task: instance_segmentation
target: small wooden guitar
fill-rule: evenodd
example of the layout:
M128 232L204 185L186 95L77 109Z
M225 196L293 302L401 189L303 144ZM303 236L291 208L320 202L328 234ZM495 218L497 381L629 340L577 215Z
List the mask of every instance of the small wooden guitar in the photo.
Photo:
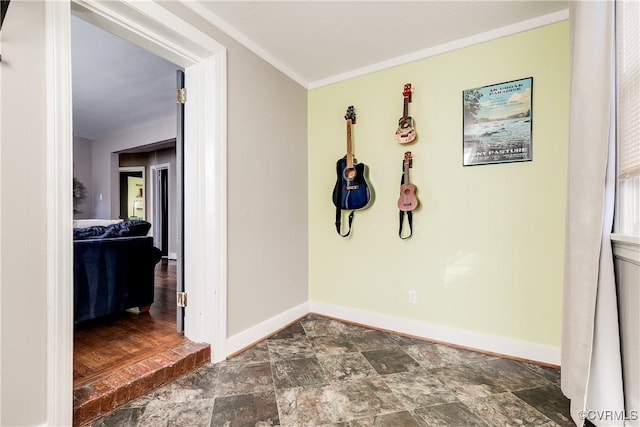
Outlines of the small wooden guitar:
M397 204L400 211L409 212L414 210L418 206L419 202L415 194L416 192L416 186L409 181L409 169L412 168L412 153L408 151L404 153L403 170L403 176L402 183L400 187L400 195Z
M413 124L413 119L408 114L408 105L411 101L412 92L411 83L404 84L403 97L404 97L403 112L403 116L399 119L398 126L395 137L398 142L402 144L411 142L417 137Z
M357 162L352 153L351 126L355 123L356 118L353 106L349 106L345 116L347 127L347 152L345 156L337 161L336 169L337 179L333 192L333 202L336 208L344 210L354 210L364 208L370 202L370 190L365 178L365 165Z

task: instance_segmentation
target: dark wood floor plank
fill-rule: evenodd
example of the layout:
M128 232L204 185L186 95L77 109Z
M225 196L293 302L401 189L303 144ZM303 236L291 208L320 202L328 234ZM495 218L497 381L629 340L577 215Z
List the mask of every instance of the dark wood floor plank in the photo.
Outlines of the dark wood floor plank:
M88 322L77 326L74 332L74 363L73 370L74 388L102 376L106 376L122 368L136 363L152 355L180 344L186 340L183 335L176 332L176 310L175 306L176 272L175 261L163 262L156 265L155 276L155 295L154 302L149 313L140 313L129 311L113 316Z

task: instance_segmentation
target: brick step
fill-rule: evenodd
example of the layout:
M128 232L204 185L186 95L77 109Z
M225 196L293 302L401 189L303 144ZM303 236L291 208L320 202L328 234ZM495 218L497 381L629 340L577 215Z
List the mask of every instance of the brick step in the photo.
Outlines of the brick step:
M186 341L118 370L104 377L95 379L74 389L73 394L74 401L73 420L73 426L84 426L119 407L128 403L147 393L156 389L211 361L210 344L198 344Z

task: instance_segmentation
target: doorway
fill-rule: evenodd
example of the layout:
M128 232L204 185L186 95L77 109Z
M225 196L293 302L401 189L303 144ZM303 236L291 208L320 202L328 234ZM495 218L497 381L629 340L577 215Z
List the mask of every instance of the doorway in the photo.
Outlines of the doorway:
M72 20L74 135L90 141L91 157L87 169L103 196L99 199L109 222L117 218L124 221L145 221L154 225L151 213L154 192L149 192L149 170L159 157L176 165L177 129L175 91L175 71L178 66L76 17ZM94 244L114 248L107 256L96 255L96 271L87 286L97 294L94 300L78 303L78 307L91 312L93 301L121 300L107 316L95 317L74 325L73 374L74 424L83 424L97 415L95 400L107 402L114 399L110 390L87 397L84 389L95 387L115 376L126 377L128 382L140 384L135 393L143 393L152 387L151 377L158 375L147 367L167 352L175 352L187 341L179 323L176 299L182 256L159 263L156 250L151 247L152 235L108 239ZM167 178L164 194L166 211L164 237L166 254L172 241L168 224L169 198L174 204L180 200L181 194L170 195ZM124 92L130 94L126 101L110 102L104 99L107 92ZM135 289L142 289L149 298L142 306L132 306ZM130 398L138 397L124 385L114 386L115 394L129 393ZM99 60L93 56L91 48L97 39L102 56ZM181 373L163 366L168 381ZM133 246L142 257L131 262ZM88 75L96 66L103 71L99 76ZM183 177L174 175L173 192ZM98 207L88 214L99 221ZM157 97L158 90L170 93L168 97ZM142 279L133 283L127 279L135 275ZM75 287L74 291L78 296L85 288ZM162 231L162 225L160 221L155 229ZM165 136L163 140L156 139L158 134Z
M154 245L160 249L163 259L169 259L169 179L169 163L165 163L151 166L152 203L153 217L153 226Z
M199 103L186 103L187 117L186 132L192 136L185 148L186 227L184 247L192 254L185 267L193 281L192 296L189 300L191 309L187 315L185 334L193 341L215 343L212 349L212 360L217 363L226 357L226 284L227 280L226 259L227 249L226 190L226 110L227 106L226 83L226 48L207 34L200 32L186 20L154 3L127 2L124 15L121 2L108 2L95 5L84 3L48 2L43 26L48 30L47 66L49 81L46 92L52 101L46 105L56 131L48 134L48 145L52 148L57 167L52 168L56 191L64 195L71 176L71 106L68 99L71 92L69 33L71 8L73 13L105 28L109 28L119 35L185 67L187 78L187 91L199 94ZM46 284L54 309L47 312L47 323L52 326L47 338L48 351L47 388L47 424L52 425L70 425L72 404L70 391L72 342L71 323L72 282L68 271L72 262L72 247L66 238L71 232L70 197L49 198L49 220L52 238L51 247L57 249L48 252L47 260L55 274L48 276Z
M145 220L146 217L145 212L145 194L145 172L144 167L128 167L130 168L119 167L119 201L120 207L119 218L123 220Z

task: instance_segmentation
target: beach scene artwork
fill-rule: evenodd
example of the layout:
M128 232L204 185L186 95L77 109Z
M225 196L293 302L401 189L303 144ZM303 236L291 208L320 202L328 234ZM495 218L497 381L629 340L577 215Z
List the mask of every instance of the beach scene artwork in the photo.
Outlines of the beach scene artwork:
M463 166L524 161L532 161L532 91L533 77L521 79L467 90L463 90Z

